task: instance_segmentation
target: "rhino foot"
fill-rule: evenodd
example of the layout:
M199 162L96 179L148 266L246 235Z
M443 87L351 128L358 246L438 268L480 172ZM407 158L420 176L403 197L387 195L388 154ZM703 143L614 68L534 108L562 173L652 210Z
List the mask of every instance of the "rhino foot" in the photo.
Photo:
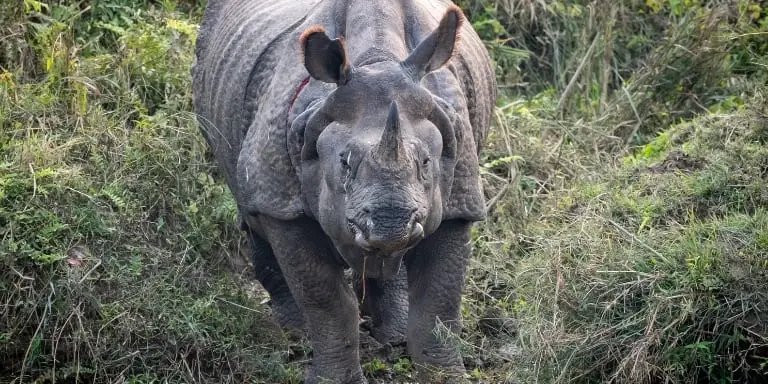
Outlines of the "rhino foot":
M392 346L397 346L405 344L406 340L404 329L393 329L392 327L383 326L379 327L373 327L371 330L371 336L375 339L382 344L388 344Z

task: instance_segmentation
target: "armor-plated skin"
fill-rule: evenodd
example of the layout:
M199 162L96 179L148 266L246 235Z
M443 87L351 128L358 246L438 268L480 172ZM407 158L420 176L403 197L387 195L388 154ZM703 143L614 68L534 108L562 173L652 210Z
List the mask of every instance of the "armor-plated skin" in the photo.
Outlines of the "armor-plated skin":
M365 290L364 310L373 316L373 336L383 343L406 341L414 363L458 374L438 380L462 380L463 365L457 346L443 343L434 331L438 323L457 333L460 329L460 296L468 259L471 223L485 218L484 201L479 179L478 156L489 127L496 96L494 76L486 50L457 7L448 1L435 0L209 0L197 42L197 60L193 69L194 106L204 134L238 204L253 252L257 278L270 294L274 314L283 327L307 330L313 347L313 361L306 375L306 382L365 383L359 363L357 298L343 280L343 270L350 266L361 279L355 284L360 297Z

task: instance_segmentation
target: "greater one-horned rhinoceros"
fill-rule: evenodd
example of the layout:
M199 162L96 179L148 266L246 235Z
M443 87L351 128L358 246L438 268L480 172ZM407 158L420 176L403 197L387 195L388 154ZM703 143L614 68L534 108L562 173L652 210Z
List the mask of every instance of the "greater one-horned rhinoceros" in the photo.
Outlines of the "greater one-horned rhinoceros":
M365 383L359 362L358 297L373 320L373 336L383 343L405 342L415 364L461 375L464 369L456 343L447 343L437 327L460 331L460 300L470 249L470 225L486 216L479 178L478 155L488 129L496 96L494 73L486 50L458 7L444 0L209 0L197 42L197 60L193 70L194 104L203 132L238 204L249 239L258 280L270 294L273 313L283 327L307 330L314 351L305 382ZM350 268L357 274L355 290L345 284L344 269Z

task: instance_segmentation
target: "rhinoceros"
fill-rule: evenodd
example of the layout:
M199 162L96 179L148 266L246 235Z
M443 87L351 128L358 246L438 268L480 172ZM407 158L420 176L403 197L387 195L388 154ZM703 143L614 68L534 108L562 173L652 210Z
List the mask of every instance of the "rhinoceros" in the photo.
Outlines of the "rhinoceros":
M459 7L445 0L209 0L197 39L196 61L192 69L195 111L204 136L237 203L258 280L268 293L273 315L283 328L307 332L314 355L304 377L306 382L366 383L359 361L359 311L372 317L372 336L384 343L406 343L409 356L429 381L435 367L446 380L460 380L465 369L457 344L445 342L445 332L460 332L460 299L471 249L471 226L485 218L485 204L479 177L478 157L489 127L496 98L496 83L489 55ZM353 286L345 281L344 271L351 268L355 275Z

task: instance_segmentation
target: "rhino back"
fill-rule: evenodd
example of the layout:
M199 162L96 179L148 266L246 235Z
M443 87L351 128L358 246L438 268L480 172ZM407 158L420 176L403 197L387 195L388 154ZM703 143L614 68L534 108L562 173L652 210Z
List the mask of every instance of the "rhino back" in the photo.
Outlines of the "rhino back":
M285 151L285 122L291 98L296 87L306 75L298 48L299 27L305 21L307 14L322 0L290 0L266 1L244 0L211 0L206 10L196 46L196 62L192 70L195 108L201 128L239 204L248 200L248 193L238 186L236 173L241 150L251 137L263 137L252 150L257 150L253 157L270 163L265 169L272 170L273 180L267 175L248 182L260 184L248 187L260 190L272 188L298 192L298 179L289 176L293 169L288 158L280 153ZM265 191L264 196L276 193Z
M193 69L194 104L202 129L240 207L249 213L264 213L279 219L292 219L304 214L302 192L296 170L286 147L289 109L298 87L308 74L302 63L299 42L300 33L310 26L322 25L331 36L345 36L351 45L356 35L344 28L352 3L358 4L357 12L365 12L366 2L345 0L210 0L206 11L197 43L197 61ZM491 121L496 96L494 75L487 52L468 22L463 25L461 42L449 66L425 78L424 85L434 93L448 102L463 118L456 133L461 144L450 201L445 202L445 218L463 218L477 221L484 217L484 201L479 183L478 156ZM406 44L412 49L436 27L450 1L444 0L401 0L408 11L405 20ZM312 80L307 88L315 88L314 93L326 93L333 89Z

